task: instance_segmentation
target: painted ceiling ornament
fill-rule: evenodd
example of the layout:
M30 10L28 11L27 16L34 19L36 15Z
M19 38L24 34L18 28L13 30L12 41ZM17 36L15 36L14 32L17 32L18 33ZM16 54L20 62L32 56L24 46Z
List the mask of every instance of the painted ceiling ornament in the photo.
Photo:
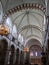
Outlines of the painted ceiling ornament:
M0 3L0 24L2 22L3 14L3 10L1 2Z

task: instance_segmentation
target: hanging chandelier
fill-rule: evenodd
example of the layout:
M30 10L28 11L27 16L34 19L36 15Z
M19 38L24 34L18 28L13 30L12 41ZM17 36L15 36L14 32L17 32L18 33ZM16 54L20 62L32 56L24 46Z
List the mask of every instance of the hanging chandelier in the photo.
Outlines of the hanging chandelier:
M7 35L9 33L9 29L8 26L1 24L0 25L0 35Z

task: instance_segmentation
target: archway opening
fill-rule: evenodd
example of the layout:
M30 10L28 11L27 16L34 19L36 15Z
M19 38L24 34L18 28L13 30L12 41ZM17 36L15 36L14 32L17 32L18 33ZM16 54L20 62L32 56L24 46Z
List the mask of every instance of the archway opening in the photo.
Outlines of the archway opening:
M8 45L8 43L6 39L2 39L1 41L0 39L0 65L4 65L5 64L6 56L7 49Z
M30 48L32 45L39 45L42 49L42 44L38 39L32 38L27 41L25 46Z
M29 58L29 63L33 65L36 64L41 65L42 64L41 59L42 55L41 54L42 50L42 46L39 40L35 39L31 38L33 39L29 39L29 40L26 44L26 48L30 48L29 49L28 53L30 54L25 56L27 57L28 55Z
M19 48L17 48L16 53L16 64L18 65L19 63Z
M14 60L14 53L15 49L13 44L10 49L11 53L10 58L10 64L12 65Z
M23 63L23 52L21 50L20 55L20 65L24 64Z
M41 59L42 55L41 54L42 50L40 46L36 45L32 45L34 46L31 46L30 51L30 63L34 65L42 65Z

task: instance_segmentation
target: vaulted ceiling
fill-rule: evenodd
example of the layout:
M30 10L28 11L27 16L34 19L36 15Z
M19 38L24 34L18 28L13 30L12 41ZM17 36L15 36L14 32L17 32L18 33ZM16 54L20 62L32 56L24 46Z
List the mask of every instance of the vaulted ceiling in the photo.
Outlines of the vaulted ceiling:
M8 16L10 17L13 24L15 24L18 30L18 32L22 34L26 40L30 38L31 36L34 40L35 39L39 40L41 44L44 42L42 42L44 39L44 35L43 34L45 31L45 24L44 19L45 15L44 12L39 9L34 9L36 8L31 9L33 8L27 8L29 9L26 8L21 10L20 10ZM30 47L30 44L29 45Z
M43 43L43 40L44 40L44 34L46 33L44 32L45 31L45 24L44 23L45 20L44 20L45 19L44 16L45 16L45 13L43 11L37 8L35 9L35 8L30 8L29 7L27 8L25 7L25 9L23 8L23 6L19 6L22 7L22 10L17 11L8 16L11 18L13 24L15 24L18 29L19 33L21 33L25 37L25 39L31 38L30 39L32 38L40 41L41 44ZM28 3L29 5L27 5L27 6L32 6L32 4L31 5L29 3L34 3L37 4L38 3L39 5L42 5L44 8L46 8L45 2L46 0L1 0L3 6L4 15L8 10L15 8L16 6L18 6L18 5L22 5L22 4ZM49 15L49 2L48 2L48 6L47 9L48 11L47 11L48 13L47 14ZM30 46L33 44L30 45L31 42L29 43ZM41 6L39 8L41 8ZM28 42L27 40L26 42ZM23 5L26 6L26 5ZM38 8L38 5L37 5ZM34 6L34 5L33 5ZM11 12L11 11L10 11ZM33 41L32 42L33 42Z

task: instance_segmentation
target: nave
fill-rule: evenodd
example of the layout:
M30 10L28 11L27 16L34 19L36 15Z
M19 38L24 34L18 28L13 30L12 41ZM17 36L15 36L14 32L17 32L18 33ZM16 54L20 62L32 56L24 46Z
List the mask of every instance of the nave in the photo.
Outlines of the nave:
M0 0L0 65L49 65L49 0Z
M18 42L18 44L16 45L16 44L13 44L13 42L10 41L9 39L6 37L5 36L0 36L0 38L2 38L2 39L0 39L0 65L46 65L47 62L47 56L46 56L46 52L43 51L44 49L38 45L33 45L30 47L30 49L28 49L27 47L25 49L24 46L23 46L20 44L20 42ZM36 43L39 43L39 41L38 40L32 39L28 41L28 43L30 42L31 43L31 42L34 42L35 43L36 42ZM21 45L21 46L20 45Z

